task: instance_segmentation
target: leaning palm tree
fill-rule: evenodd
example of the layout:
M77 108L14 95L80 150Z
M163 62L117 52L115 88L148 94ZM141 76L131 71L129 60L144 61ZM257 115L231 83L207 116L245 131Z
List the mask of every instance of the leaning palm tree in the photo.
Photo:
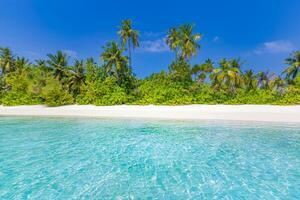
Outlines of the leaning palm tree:
M133 30L132 27L132 21L129 19L122 21L122 24L120 29L118 33L120 35L122 47L123 46L124 48L127 43L128 47L128 52L129 62L129 66L132 67L131 63L132 61L131 52L131 48L133 48L133 49L139 46L139 33L137 30Z
M284 72L286 75L286 79L289 80L294 81L300 71L300 51L295 51L290 57L285 60L285 63L289 65L284 71Z
M113 42L108 43L104 48L104 51L101 55L101 59L104 63L104 68L106 72L106 74L111 75L113 75L117 77L118 81L120 81L120 77L122 73L126 70L128 62L128 57L123 55L124 49L125 48L120 48L117 43L113 41Z
M171 28L169 31L167 35L166 42L169 47L171 50L175 50L176 54L176 57L182 59L186 60L186 61L197 54L197 52L200 47L199 43L198 45L198 40L200 40L202 36L198 33L193 33L194 26L189 24L184 24L186 25L182 25L178 28Z
M14 65L15 58L12 52L9 48L0 48L0 62L1 74L2 74L8 73L14 71L15 68Z
M257 88L258 81L256 76L254 72L252 71L254 70L246 70L242 77L243 79L243 84L246 90L253 90Z
M235 59L230 60L222 59L219 63L219 68L214 69L212 74L211 75L212 84L216 89L225 88L223 89L228 89L232 92L234 92L236 88L240 86L242 82L242 79L240 73L241 73L240 69L241 65L240 61Z
M47 55L49 59L47 61L48 65L54 70L54 77L59 79L60 80L61 80L66 77L66 73L65 72L68 65L68 58L69 58L67 54L62 52L63 51L57 51L57 53L55 54L49 54Z
M204 62L206 63L201 64L197 64L192 68L191 73L196 76L197 81L201 83L203 83L209 74L213 72L214 67L213 65L213 61L209 59L208 59Z

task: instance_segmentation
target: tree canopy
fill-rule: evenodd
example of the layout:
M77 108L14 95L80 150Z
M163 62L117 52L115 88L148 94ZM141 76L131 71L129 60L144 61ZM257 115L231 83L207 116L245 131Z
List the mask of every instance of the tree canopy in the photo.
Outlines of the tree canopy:
M166 34L165 41L168 46L175 54L174 60L170 61L169 70L154 73L143 79L136 77L132 70L131 61L131 50L139 47L139 31L132 29L132 20L123 20L118 33L120 41L112 41L107 43L99 55L99 64L92 58L81 60L71 60L67 54L62 51L47 55L46 59L32 61L14 54L10 48L4 47L0 48L0 105L21 105L44 104L51 106L56 106L70 104L86 104L105 105L128 104L160 104L167 105L190 104L276 104L283 105L300 104L300 51L295 51L283 62L286 66L282 73L278 75L268 71L255 71L243 65L240 59L232 58L224 58L218 61L207 59L204 63L199 62L193 65L190 63L190 59L199 53L201 34L195 32L194 25L186 24L170 29Z

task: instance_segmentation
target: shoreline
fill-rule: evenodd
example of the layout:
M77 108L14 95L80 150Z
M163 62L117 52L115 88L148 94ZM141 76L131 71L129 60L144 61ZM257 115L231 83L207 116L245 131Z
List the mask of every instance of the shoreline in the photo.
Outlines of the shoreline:
M257 105L186 105L180 106L132 105L101 106L87 105L72 105L56 107L49 107L42 105L34 105L32 106L0 106L0 116L30 116L53 117L89 117L112 118L127 118L150 119L186 120L219 120L242 121L273 122L287 122L300 123L300 105L290 106Z

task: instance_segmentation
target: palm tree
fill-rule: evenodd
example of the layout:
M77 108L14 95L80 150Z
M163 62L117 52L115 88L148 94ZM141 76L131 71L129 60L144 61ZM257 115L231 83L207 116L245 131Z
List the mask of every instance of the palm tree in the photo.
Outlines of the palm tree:
M86 84L85 83L84 64L82 60L75 60L74 66L72 68L69 72L69 88L73 93L75 96L79 94L80 92L80 86L84 84Z
M236 87L240 86L242 81L240 74L241 72L240 70L241 64L239 60L233 59L227 61L226 59L222 59L219 63L219 68L217 68L213 70L213 74L211 74L212 85L217 89L224 87L225 89L229 89L232 93L234 91Z
M126 70L128 62L128 60L127 56L123 56L124 48L120 48L117 43L113 41L113 42L108 43L104 48L104 52L101 54L101 58L104 63L104 68L107 74L111 75L115 75L120 82L120 75Z
M29 60L23 57L17 57L14 62L15 68L17 70L21 70L29 66L30 64Z
M11 50L8 48L0 48L0 62L1 74L3 74L11 72L15 70L14 63L15 59L13 54Z
M45 68L47 63L46 60L41 59L37 59L36 61L35 59L36 66L41 68Z
M270 74L269 71L265 71L267 72L260 72L257 74L258 80L258 85L259 85L261 89L269 89L271 88L270 83L271 80L274 75L275 74Z
M194 26L192 25L187 24L179 27L179 28L181 35L182 44L181 45L181 56L187 60L188 59L197 54L197 50L200 49L200 45L196 42L202 37L200 33L193 34L193 30Z
M93 58L88 58L85 62L85 67L84 67L86 71L86 82L95 82L98 78L102 79L104 75L104 73L101 74L99 73L102 68L98 68L98 66L95 62Z
M42 59L38 59L36 60L34 65L37 70L35 71L38 73L37 77L39 81L37 85L39 85L39 88L46 86L47 80L51 75L52 77L52 68L51 68L47 65L47 61Z
M278 92L282 93L284 92L285 82L281 77L276 76L276 77L271 80L270 83L270 87L274 90L278 91Z
M35 61L35 66L40 69L44 71L49 71L52 69L47 66L47 61L42 59L38 59L36 60Z
M47 60L48 65L52 68L53 68L54 72L54 77L60 79L58 80L62 80L66 75L65 71L68 65L68 60L69 58L67 54L62 52L63 51L57 51L57 53L55 54L49 54L47 55L49 59L50 60Z
M257 88L257 82L258 84L257 78L254 72L252 71L254 70L246 70L244 74L243 75L243 82L246 89L247 90L252 90Z
M284 71L285 75L286 73L286 78L289 80L294 81L298 74L300 70L300 51L295 51L290 57L285 60L285 63L289 65Z
M131 46L133 49L139 46L139 33L137 30L133 30L132 27L132 21L129 19L126 20L123 20L122 23L121 27L118 33L120 35L122 47L125 47L126 43L128 46L129 66L132 67L131 62L132 62L131 51Z
M178 49L180 42L180 35L178 30L176 29L178 28L171 28L168 33L167 36L166 40L166 44L169 46L170 50L174 50L176 53L176 57L178 54Z
M200 64L197 64L193 67L191 71L193 75L196 75L198 82L203 83L207 77L207 75L208 75L213 72L214 67L213 65L213 61L209 59L208 58L205 62L205 63L198 65Z
M198 50L199 48L200 50L200 45L196 42L202 38L201 34L197 33L193 34L194 25L186 24L185 25L181 25L178 29L174 28L171 28L168 33L167 36L166 42L170 49L176 51L176 57L187 60L196 55Z

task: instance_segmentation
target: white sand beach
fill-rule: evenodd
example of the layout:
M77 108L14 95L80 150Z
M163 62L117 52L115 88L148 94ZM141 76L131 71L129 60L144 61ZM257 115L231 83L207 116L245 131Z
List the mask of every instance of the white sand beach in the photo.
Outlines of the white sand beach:
M250 121L275 122L300 122L300 106L283 106L261 105L197 105L175 106L160 106L150 105L144 106L130 105L108 106L79 105L75 105L56 107L50 107L39 105L34 106L14 106L12 107L0 106L0 116L50 116L73 117L91 117L114 118L138 118L161 119L192 120L227 120Z

